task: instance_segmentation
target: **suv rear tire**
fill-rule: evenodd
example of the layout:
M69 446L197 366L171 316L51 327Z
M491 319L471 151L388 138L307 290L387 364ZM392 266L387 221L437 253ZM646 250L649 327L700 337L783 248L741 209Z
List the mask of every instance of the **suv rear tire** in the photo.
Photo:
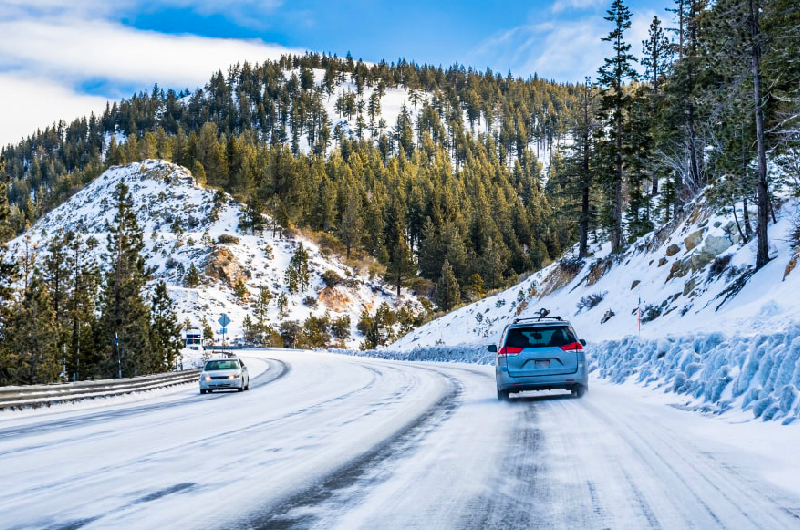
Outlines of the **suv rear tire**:
M497 395L497 399L500 401L509 401L510 399L510 393L507 391L499 390L498 388Z
M585 387L581 385L577 385L571 389L571 393L573 397L579 399L583 397L586 391Z

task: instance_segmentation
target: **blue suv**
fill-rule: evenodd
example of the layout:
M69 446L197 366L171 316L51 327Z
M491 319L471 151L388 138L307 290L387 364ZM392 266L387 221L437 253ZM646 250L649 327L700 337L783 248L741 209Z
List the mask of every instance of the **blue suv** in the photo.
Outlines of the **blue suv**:
M588 374L584 349L586 342L582 339L578 339L569 322L557 317L541 317L515 319L503 332L499 345L490 345L487 350L497 354L496 362L497 400L508 400L510 394L528 390L563 389L570 390L573 396L579 398L588 390Z

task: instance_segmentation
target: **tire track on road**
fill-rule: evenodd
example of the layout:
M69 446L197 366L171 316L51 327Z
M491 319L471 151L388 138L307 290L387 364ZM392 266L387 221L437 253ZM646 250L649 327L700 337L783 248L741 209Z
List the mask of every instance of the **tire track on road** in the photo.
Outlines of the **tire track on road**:
M448 391L420 414L394 432L387 438L327 475L312 486L295 493L282 502L263 509L249 518L248 527L258 530L304 529L313 527L325 512L356 503L367 494L371 486L386 479L377 471L386 464L402 457L423 439L426 434L444 423L459 405L462 388L460 383L456 378L436 369L416 366L415 369L434 372L446 378Z
M89 411L88 414L61 420L51 421L43 421L17 428L0 429L0 441L14 438L31 434L39 435L52 431L61 431L74 426L84 427L90 425L139 415L165 409L172 409L193 404L199 401L208 401L216 399L223 399L225 394L209 395L201 397L198 393L197 396L187 399L181 397L158 403L143 403L139 406L135 406L111 411ZM280 367L278 371L267 369L251 381L251 389L259 388L284 377L291 371L290 366L281 360L269 358L265 359L270 365ZM108 406L118 405L112 402ZM120 406L126 403L119 403ZM188 384L198 384L194 382Z

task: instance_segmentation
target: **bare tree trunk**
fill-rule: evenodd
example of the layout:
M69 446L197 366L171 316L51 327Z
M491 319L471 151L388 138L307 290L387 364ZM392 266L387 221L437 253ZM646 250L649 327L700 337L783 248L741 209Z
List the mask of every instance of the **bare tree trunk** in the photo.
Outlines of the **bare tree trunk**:
M623 182L622 129L622 114L618 111L616 119L616 167L616 175L614 190L613 217L614 221L612 233L612 253L620 253L622 250L622 230Z
M768 221L769 217L769 203L765 146L764 140L762 99L760 91L760 65L761 51L758 18L758 7L754 4L756 0L749 0L751 32L753 41L752 52L752 69L753 73L755 110L758 159L758 187L757 199L758 203L757 224L757 248L756 269L760 269L769 262Z
M733 211L734 219L736 224L737 230L742 240L747 244L748 240L741 228L736 210L736 205L734 201L733 207Z
M582 188L581 193L580 239L579 250L579 257L583 258L588 256L588 235L590 211L589 206L589 200L591 181L591 176L589 172L589 142L590 130L589 103L590 99L588 80L584 87L583 116L584 122L583 139L583 148L582 169L581 184Z
M752 228L750 223L749 212L749 208L747 196L745 195L743 199L743 219L745 226L745 236L744 238L746 243L752 239Z

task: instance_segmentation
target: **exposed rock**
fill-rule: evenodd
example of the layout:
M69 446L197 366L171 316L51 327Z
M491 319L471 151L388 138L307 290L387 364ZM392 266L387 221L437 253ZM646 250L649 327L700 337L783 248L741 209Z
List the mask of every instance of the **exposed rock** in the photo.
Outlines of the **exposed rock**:
M337 312L346 312L348 307L353 302L349 295L338 288L334 287L326 287L319 292L318 302L320 303L330 310Z
M588 275L587 276L587 286L591 286L597 283L612 267L612 257L610 256L597 260L591 267Z
M782 281L785 281L786 277L793 271L797 264L798 260L800 256L800 249L796 249L788 264L786 265L784 275Z
M658 267L660 267L666 264L668 260L667 259L662 257L662 258L659 259L658 263Z
M684 260L678 260L674 262L672 266L669 274L666 281L668 281L675 277L682 277L689 273L691 269L691 257Z
M612 309L608 309L604 314L604 315L601 319L601 324L603 324L615 315L615 314Z
M641 283L641 281L639 280L634 280L632 283L631 287L631 291L633 289Z
M672 256L676 254L680 251L680 247L676 244L672 244L667 247L666 251L666 255L668 256Z
M249 275L242 267L234 255L228 248L222 247L216 247L203 264L203 268L204 272L209 278L223 282L229 286L233 286L240 277L249 277Z
M570 283L582 269L580 262L568 262L562 261L558 267L554 267L551 272L541 283L538 296L542 297L550 294Z
M684 296L686 296L694 290L696 286L696 282L695 278L691 278L686 282L685 283L683 293Z
M689 252L695 248L702 240L705 228L701 228L701 229L685 237L684 242L685 247L687 252Z
M724 253L732 245L738 242L739 238L738 234L727 233L727 229L726 234L721 236L711 235L706 237L704 245L695 254L691 256L691 263L692 271L696 271L701 269L714 260L718 256Z

